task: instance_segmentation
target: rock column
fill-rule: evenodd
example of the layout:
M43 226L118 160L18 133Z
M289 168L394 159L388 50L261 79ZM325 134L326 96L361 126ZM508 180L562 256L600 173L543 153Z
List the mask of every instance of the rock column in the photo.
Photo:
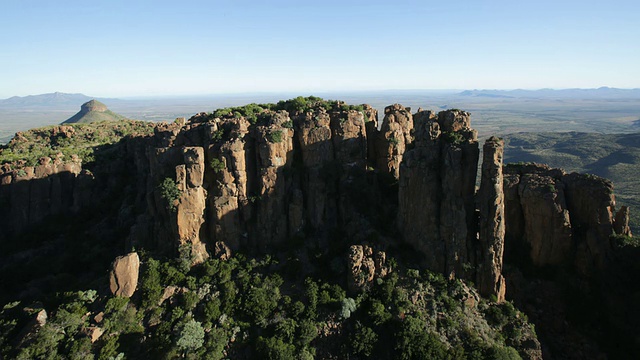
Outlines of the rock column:
M477 197L480 215L479 241L480 245L477 272L477 282L479 290L483 296L495 295L499 301L503 301L505 296L505 280L502 274L505 230L505 220L502 165L503 161L504 143L502 139L492 137L485 142L483 149L483 156L481 184Z

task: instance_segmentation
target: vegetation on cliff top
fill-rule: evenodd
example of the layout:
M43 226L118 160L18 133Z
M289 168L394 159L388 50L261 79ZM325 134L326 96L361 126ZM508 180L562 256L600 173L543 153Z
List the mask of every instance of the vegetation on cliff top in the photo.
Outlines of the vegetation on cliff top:
M252 123L256 123L261 113L268 110L274 111L285 110L291 114L298 113L304 113L312 110L315 108L323 108L327 111L350 111L348 110L364 111L364 105L349 105L344 102L336 100L325 100L319 97L312 96L306 97L299 96L295 98L287 100L282 100L277 103L259 104L254 103L243 106L218 109L211 113L211 117L215 118L232 117L244 117Z
M116 122L100 122L88 124L75 124L52 126L34 129L19 133L7 144L0 147L0 164L16 162L20 160L24 160L24 165L31 166L37 165L40 158L45 157L56 158L60 153L67 162L75 154L85 163L89 163L95 160L94 153L97 147L115 143L128 136L143 136L152 134L155 125L149 122L128 120L123 120Z

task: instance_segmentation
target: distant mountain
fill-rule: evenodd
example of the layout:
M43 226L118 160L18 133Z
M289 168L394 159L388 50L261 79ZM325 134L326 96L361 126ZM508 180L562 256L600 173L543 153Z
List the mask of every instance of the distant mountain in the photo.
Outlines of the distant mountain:
M526 90L522 89L508 90L466 90L457 94L461 96L472 97L512 98L561 98L584 99L595 99L600 98L604 99L623 98L640 98L640 88L630 89L624 89L605 87L601 87L596 89L580 89L576 88L572 89L552 89Z
M68 123L89 123L101 121L118 121L126 119L125 117L108 110L107 106L101 102L96 100L90 100L82 105L80 111L70 118L64 121L63 124Z
M0 107L12 108L25 107L52 107L75 106L84 103L93 99L93 98L83 94L78 93L74 94L58 92L52 93L34 95L30 95L22 97L16 96L6 99L0 99ZM114 100L116 99L100 99L104 101Z

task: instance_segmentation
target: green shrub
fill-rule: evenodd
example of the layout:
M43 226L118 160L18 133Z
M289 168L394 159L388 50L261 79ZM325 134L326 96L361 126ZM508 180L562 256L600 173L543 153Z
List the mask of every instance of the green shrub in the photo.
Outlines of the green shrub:
M344 298L341 303L342 304L341 308L340 315L342 319L348 319L351 315L357 308L355 301L353 298Z
M211 139L214 142L218 142L223 139L224 131L220 129L216 131L212 134Z
M180 332L177 340L176 345L179 349L185 353L190 351L194 351L202 347L204 343L205 332L200 322L193 319L184 324Z
M297 335L298 342L299 347L305 347L309 345L318 335L318 330L314 322L306 319L299 322L298 327L298 337Z
M293 121L291 120L287 120L289 121L285 121L282 125L283 128L292 129L293 127Z
M280 130L274 130L276 131L272 131L267 134L267 140L272 143L279 143L283 141L283 132Z
M458 145L465 141L463 135L457 132L443 132L442 135L443 139L447 142L454 145Z
M271 360L290 360L296 358L296 350L294 345L286 343L281 339L277 337L273 337L267 338L259 337L256 345L258 353L260 354L262 359Z
M167 202L167 206L171 211L175 211L177 209L175 203L179 198L181 194L180 190L178 188L176 183L173 179L169 178L165 178L159 187L160 191L161 198Z
M212 170L216 173L219 173L226 169L224 162L217 158L213 158L210 163L210 166Z
M633 247L635 248L640 247L640 238L636 238L622 234L614 234L610 236L610 240L612 244L615 248Z
M370 328L361 324L361 323L357 321L354 332L351 337L351 342L350 346L354 355L359 355L368 358L373 354L374 347L378 340L378 335Z

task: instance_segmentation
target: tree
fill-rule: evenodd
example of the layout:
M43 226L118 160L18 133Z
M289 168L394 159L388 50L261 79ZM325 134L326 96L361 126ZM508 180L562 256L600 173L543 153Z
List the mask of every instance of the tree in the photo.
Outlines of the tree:
M351 343L352 352L356 355L361 355L367 358L371 356L376 343L378 339L378 335L370 328L361 324L360 322L356 322L355 330L352 336Z
M202 347L204 343L205 332L200 322L198 322L192 319L185 324L179 334L176 346L185 354L190 351L194 351Z
M177 186L176 182L170 178L165 178L160 186L160 194L163 199L167 202L167 206L171 211L175 211L176 207L175 203L179 198L181 193Z

